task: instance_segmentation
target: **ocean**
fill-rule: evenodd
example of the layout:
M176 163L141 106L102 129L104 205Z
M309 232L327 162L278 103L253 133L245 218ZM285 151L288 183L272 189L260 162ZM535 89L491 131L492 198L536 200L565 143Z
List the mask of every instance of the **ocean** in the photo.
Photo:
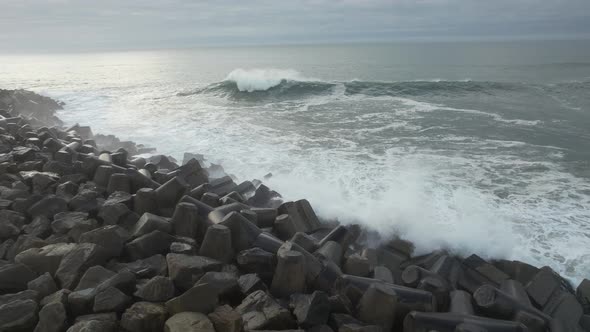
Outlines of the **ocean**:
M66 106L58 115L68 124L90 124L95 133L112 134L157 148L159 153L169 154L181 161L184 152L203 153L210 162L222 164L226 171L241 180L259 179L271 171L274 176L265 183L289 200L307 198L322 218L362 224L385 237L395 234L414 242L418 253L444 248L462 256L475 253L487 258L519 259L539 266L548 265L575 283L590 275L590 41L516 41L512 42L455 42L195 48L196 49L31 55L0 55L0 89L24 88L64 101Z

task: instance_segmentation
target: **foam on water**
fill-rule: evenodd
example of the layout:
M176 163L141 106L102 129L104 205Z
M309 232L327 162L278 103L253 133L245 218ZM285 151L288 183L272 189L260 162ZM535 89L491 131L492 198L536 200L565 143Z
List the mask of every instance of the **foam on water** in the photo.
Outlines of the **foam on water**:
M429 117L444 111L495 121L506 126L538 127L544 123L536 120L509 119L487 110L465 109L402 97L382 95L347 94L344 84L334 84L330 94L309 96L298 100L283 100L250 104L224 103L224 99L198 94L176 97L172 87L168 98L159 90L142 90L50 93L68 104L59 115L68 123L90 123L95 132L116 134L122 139L129 139L157 147L160 153L171 154L180 159L185 151L203 153L212 162L221 163L227 171L242 180L261 177L269 171L274 174L267 184L290 200L307 197L322 218L339 220L345 223L362 223L385 237L396 234L414 242L419 253L442 248L464 255L475 253L487 258L519 259L538 265L549 265L575 282L590 274L590 254L586 248L590 234L590 183L566 172L559 164L567 151L518 141L488 139L447 133L448 124L428 122ZM290 70L234 70L226 79L235 83L240 91L266 91L286 81L306 80L301 74ZM156 94L162 99L154 100Z

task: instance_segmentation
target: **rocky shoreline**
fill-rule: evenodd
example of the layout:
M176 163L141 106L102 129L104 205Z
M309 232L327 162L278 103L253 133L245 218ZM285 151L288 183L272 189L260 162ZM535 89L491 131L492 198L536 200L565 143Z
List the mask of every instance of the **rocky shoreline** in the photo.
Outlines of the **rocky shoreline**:
M51 99L24 90L0 90L0 331L71 332L91 331L166 332L312 331L317 332L385 331L492 332L527 331L590 331L590 280L574 287L548 267L538 268L519 261L486 261L475 255L463 259L442 251L419 256L413 255L413 245L401 239L389 239L376 248L366 246L367 231L356 225L345 226L319 220L308 201L284 202L280 196L258 180L238 182L216 164L204 169L202 156L187 153L181 164L162 154L143 159L134 155L155 151L135 143L93 133L90 127L77 125L66 129L55 113L63 105Z

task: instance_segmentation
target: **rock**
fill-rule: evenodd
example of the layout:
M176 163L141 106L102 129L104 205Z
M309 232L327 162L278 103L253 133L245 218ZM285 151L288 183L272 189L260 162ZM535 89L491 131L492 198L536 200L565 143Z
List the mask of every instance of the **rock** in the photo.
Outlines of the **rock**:
M230 229L222 225L210 225L207 230L202 244L199 251L200 255L212 258L227 263L231 261L233 257L233 252Z
M243 301L235 310L241 314L244 324L244 330L256 330L273 329L280 330L292 328L296 325L291 316L289 310L283 307L268 294L263 291L256 291L247 296Z
M550 298L552 294L560 288L560 281L557 277L555 273L548 267L542 267L539 271L526 286L526 290L529 295L531 299L537 306L542 307L546 305Z
M144 213L132 229L130 233L131 233L132 238L136 238L152 232L157 230L166 233L170 233L172 229L172 225L165 218L149 213Z
M221 299L231 301L239 296L239 291L238 278L236 274L225 272L207 272L204 276L197 281L196 285L207 284L210 288L214 289L220 298Z
M123 329L130 332L160 332L163 330L167 315L166 309L161 305L148 302L136 302L122 314L120 325Z
M276 266L276 255L263 250L259 248L254 248L242 251L238 254L236 259L238 264L241 269L247 273L256 273L264 279L271 279Z
M13 260L20 253L29 249L34 248L38 248L43 247L49 243L36 237L27 235L21 235L7 252L6 257L9 260Z
M160 209L164 208L173 207L177 203L187 190L187 183L180 177L176 176L160 186L154 191L158 206Z
M295 234L300 233L305 233L305 227L297 227L300 225L296 225L292 217L287 214L283 214L276 217L274 224L274 231L280 239L285 240L292 238Z
M115 324L116 324L118 320L117 313L112 312L114 313L106 313L92 314L84 315L76 317L75 322L92 321L100 321L111 322Z
M168 267L169 275L178 289L182 291L191 288L195 283L199 279L207 272L212 271L220 271L223 264L219 261L209 258L201 256L191 256L180 254L168 254L166 257Z
M586 279L584 279L578 286L576 291L576 295L579 301L582 305L585 313L590 313L590 280Z
M84 212L89 212L94 213L98 211L100 207L104 202L100 193L94 190L83 189L81 188L78 194L71 199L68 204L71 210L75 211Z
M298 245L305 250L309 252L314 252L318 247L318 243L316 239L311 236L306 234L306 233L301 232L297 232L293 236L290 241L291 242Z
M70 314L74 316L84 315L92 312L93 308L94 300L97 294L96 289L92 288L85 289L74 291L68 294L67 302Z
M0 295L0 306L16 301L32 300L36 302L39 297L39 293L35 291L31 290L26 290L16 293L10 294Z
M214 326L216 332L241 332L242 328L242 318L240 314L228 305L224 305L216 308L208 317L212 322Z
M97 313L104 312L122 312L127 306L131 302L131 298L126 295L118 289L114 287L110 287L98 293L95 298L94 301L93 311Z
M90 222L88 219L88 213L82 212L62 212L54 215L54 221L50 224L54 232L60 234L66 234L75 227L80 225L84 225L88 227L95 226L95 223Z
M155 255L145 259L141 259L130 263L120 263L112 262L108 266L110 270L117 271L129 271L135 274L139 278L149 278L153 277L157 275L162 276L168 275L168 270L165 256L159 255Z
M124 229L115 225L106 225L108 226L101 227L82 234L79 239L79 242L88 243L93 243L101 246L105 248L108 255L111 256L120 256L126 242L130 237L129 233Z
M95 288L103 282L114 276L116 273L103 267L99 265L89 267L81 278L75 290L82 290L90 288Z
M178 236L183 236L192 238L196 237L199 230L199 219L198 210L196 206L190 203L182 202L177 204L172 217L171 222L174 233Z
M17 236L19 233L20 235L20 229L16 226L11 223L7 222L2 222L4 223L0 223L0 239L6 239Z
M394 322L397 303L397 297L395 291L380 284L372 284L369 288L363 295L358 304L358 318L365 322L381 326L384 331L389 331L392 329Z
M96 288L97 292L103 291L110 287L116 288L123 292L123 293L130 294L136 290L136 283L137 279L133 273L129 271L121 271L99 284Z
M370 270L370 264L368 259L358 254L353 254L348 257L344 265L343 272L347 274L354 275L362 277L368 277Z
M300 200L295 202L288 202L284 203L279 207L278 212L280 214L288 214L294 221L296 225L301 225L304 232L313 232L317 230L322 226L311 206L307 200Z
M256 291L260 290L266 292L267 290L266 284L255 274L253 273L251 274L244 274L238 278L238 283L241 291L244 295L248 295Z
M67 319L67 315L66 310L63 304L59 302L54 302L45 306L40 310L39 315L39 321L34 331L35 332L62 332L66 329Z
M66 332L116 332L116 324L112 322L108 321L88 320L86 321L81 321L76 323L67 330Z
M63 257L77 246L76 244L57 243L45 246L41 248L32 248L19 253L15 258L16 263L22 263L35 272L41 274L48 272L52 275L54 275L59 266Z
M78 185L75 183L71 181L67 181L58 185L56 188L56 196L63 198L68 202L77 194L78 190Z
M133 204L133 197L129 192L121 191L115 191L109 195L107 199L104 203L106 205L123 204L127 206L128 208L132 208Z
M107 261L109 257L104 248L95 244L87 243L81 243L72 249L72 251L66 254L61 261L59 266L55 274L56 278L59 282L62 288L74 289L84 272L90 267L96 265L102 265Z
M389 283L394 283L394 279L392 274L390 270L387 267L383 266L376 266L374 269L374 279L380 280Z
M138 288L134 295L139 298L146 301L151 302L164 302L174 297L175 293L175 289L174 284L171 279L166 277L160 276L155 276L144 284Z
M36 278L36 274L23 264L15 263L17 264L8 264L0 266L0 293L18 292L26 289L28 283Z
M131 260L136 260L164 253L168 251L171 243L174 242L174 238L170 235L160 231L156 230L152 232L139 237L125 245L125 251Z
M40 216L44 216L48 218L52 218L55 214L69 210L68 209L67 202L63 198L52 195L48 195L42 199L31 206L28 210L28 214L33 217Z
M100 208L98 213L98 217L102 219L105 225L115 225L120 224L124 217L131 212L125 204L121 203L115 204L105 204Z
M130 177L126 174L114 173L116 174L112 174L109 180L107 188L107 193L111 194L117 191L131 193L131 182Z
M42 307L51 303L57 302L63 304L65 308L66 307L68 303L68 296L72 292L66 289L62 289L48 296L47 296L40 301L40 306Z
M287 297L295 293L303 293L305 289L305 257L300 252L294 251L283 251L278 253L278 262L272 282L271 287L271 293L278 297Z
M194 312L198 312L207 314L213 311L218 303L218 294L216 289L206 284L198 284L191 288L181 295L166 302L166 308L170 314L174 314L187 311ZM194 299L200 299L197 301Z
M179 242L173 242L170 247L170 253L185 254L190 255L195 254L196 249L191 245L185 243Z
M214 328L212 323L206 315L200 313L194 312L181 312L183 313L178 313L169 318L165 323L164 332L216 332Z
M58 290L57 286L55 282L49 273L45 273L37 278L30 281L27 285L28 289L38 292L39 300L49 295L54 293Z
M307 328L318 325L325 324L328 320L331 308L330 302L327 294L320 291L316 291L310 295L296 294L291 297L293 305L293 312L297 319L299 325Z
M23 230L26 234L43 239L47 238L52 232L51 226L51 222L48 217L42 216L38 216L32 219L30 224L24 226Z
M222 219L221 224L229 228L231 232L232 246L237 252L251 248L254 244L258 235L263 232L254 224L237 212L231 212Z
M157 202L155 193L153 189L149 188L140 188L136 193L134 197L133 206L134 206L134 210L137 214L142 215L147 212L152 213L157 213Z
M4 331L8 332L13 331L32 331L36 326L38 319L37 313L38 311L38 306L36 302L32 300L17 300L4 305L0 306L0 331Z

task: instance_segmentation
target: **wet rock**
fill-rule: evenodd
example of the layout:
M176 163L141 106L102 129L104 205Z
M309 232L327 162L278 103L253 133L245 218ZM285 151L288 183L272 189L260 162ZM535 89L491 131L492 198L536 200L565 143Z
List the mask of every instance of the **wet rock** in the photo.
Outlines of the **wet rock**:
M125 245L125 252L131 260L136 260L164 253L168 251L171 243L174 242L174 238L170 235L160 231L156 230L152 232L139 237Z
M121 254L125 244L130 237L128 232L121 227L114 225L106 225L108 226L101 227L82 234L79 238L79 242L101 245L106 251L109 256L113 257Z
M293 309L293 314L296 316L298 324L303 327L309 328L318 325L325 324L328 320L331 308L330 302L327 294L320 291L316 291L309 295L298 294L290 296L291 298Z
M156 200L158 205L157 205L159 209L166 208L174 207L187 190L187 184L184 180L179 177L174 177L163 184L154 191Z
M67 325L67 314L66 309L62 303L58 302L54 302L45 306L40 310L39 315L39 320L34 332L63 332Z
M34 248L38 248L43 247L48 244L46 241L33 236L27 235L20 235L10 249L8 251L6 257L8 260L12 260L20 253L29 249Z
M171 221L172 226L174 233L178 236L182 236L194 238L196 237L199 230L199 216L197 207L190 203L182 202L177 204L173 215Z
M230 301L238 297L239 290L238 279L237 275L231 273L225 272L215 272L213 271L205 273L206 274L197 281L196 285L207 284L209 288L211 288L215 290L221 300L226 300Z
M166 308L171 315L186 311L193 312L198 312L206 314L212 312L218 303L218 294L216 289L206 284L198 284L188 290L181 295L166 302ZM195 299L199 299L199 301L195 301Z
M133 273L139 278L150 278L156 276L168 276L168 271L166 259L163 255L158 254L147 258L134 261L129 263L125 263L111 262L108 266L109 269L119 272L124 271L128 271Z
M58 185L56 188L56 193L55 191L56 196L63 198L68 202L77 194L78 190L78 185L75 183L71 181L67 181Z
M147 212L152 213L157 213L157 202L154 190L150 188L140 188L136 193L134 197L133 204L134 210L137 214L142 215Z
M560 281L555 273L548 267L542 267L539 271L532 279L526 287L526 290L529 295L531 299L537 306L542 307L546 305L550 298L553 293L559 289L561 285Z
M314 252L318 247L318 242L312 237L302 232L298 232L291 238L290 242L294 243L298 245L305 250L309 252Z
M32 331L36 326L38 319L37 313L38 311L38 306L36 302L32 300L17 300L0 306L0 331L4 331L8 332L13 331Z
M364 257L359 254L353 254L348 257L344 265L343 271L344 273L358 276L363 277L367 277L370 272L370 264L368 258Z
M116 173L111 175L107 187L107 193L111 194L115 192L122 192L131 193L131 182L130 177L126 174Z
M213 313L209 314L209 318L212 322L214 326L216 332L240 332L242 329L242 318L240 314L228 305L217 307Z
M200 279L206 272L213 271L220 271L222 267L222 262L203 256L191 256L180 254L167 254L166 259L170 278L172 279L176 287L180 290L186 290L192 287L198 279Z
M163 330L167 315L166 309L161 305L148 302L136 302L122 314L120 325L123 329L130 332L160 332Z
M389 283L394 283L394 279L392 274L390 270L387 267L383 266L376 266L374 269L374 279L380 280Z
M190 255L195 254L195 248L191 245L185 243L179 242L173 242L170 247L170 253L185 254Z
M288 309L284 308L269 295L263 291L256 291L247 296L243 301L235 310L241 314L244 324L244 330L256 330L273 329L280 330L292 328L296 325Z
M45 273L27 283L27 289L32 290L38 293L39 299L41 299L51 294L52 294L58 290L57 286L55 282L49 273Z
M263 233L257 226L253 224L247 219L237 212L231 212L222 219L221 224L229 228L231 232L232 246L236 251L240 251L248 249L252 247L260 233Z
M0 266L0 293L18 292L26 289L28 283L36 278L36 274L24 265L16 263L17 264L8 264Z
M165 323L164 332L217 332L214 328L212 323L207 316L201 313L195 312L182 312L174 315L168 319Z
M87 243L81 243L73 248L70 252L65 255L61 261L59 266L55 274L56 278L59 282L62 288L74 289L82 275L89 267L96 265L102 265L107 261L109 257L104 248L95 244Z
M86 321L81 321L76 323L67 330L66 332L116 332L116 324L112 322L108 321L88 320Z
M130 212L129 208L125 204L121 203L113 204L104 205L100 208L98 213L98 217L101 218L106 225L116 225L121 223L125 216L129 214Z
M271 253L276 254L284 243L283 241L275 237L271 234L266 232L261 232L254 243L255 247L259 248Z
M299 251L283 251L278 253L277 258L277 265L271 286L271 293L276 296L281 297L287 297L291 294L298 293L302 293L305 289L305 257Z
M320 248L313 254L321 258L329 260L335 263L336 265L341 266L342 259L343 253L343 249L339 242L332 241L328 241L321 245Z
M93 305L96 294L96 289L92 288L85 289L74 291L68 294L67 301L69 312L74 316L84 315L92 312Z
M11 223L7 222L2 222L4 223L0 223L0 238L1 240L6 239L17 236L21 232L19 228Z
M171 279L161 276L155 276L144 284L140 286L134 295L139 298L146 301L151 302L164 302L169 300L174 297L175 293L175 289L174 284Z
M576 295L578 299L582 305L585 313L590 313L590 280L586 279L584 279L579 285L576 290Z
M88 213L84 212L62 212L54 215L54 221L50 224L54 232L60 234L66 234L76 226L82 226L91 227L96 225L88 219Z
M358 309L358 316L362 321L381 326L384 331L389 331L392 329L394 322L396 309L398 300L395 291L380 284L372 284L369 288L363 295L359 302Z
M118 289L114 287L110 287L98 293L95 298L94 301L93 311L97 313L104 312L122 312L127 306L131 302L131 298L126 295Z
M313 232L317 230L322 226L311 206L307 200L300 200L295 202L288 202L284 203L279 207L278 212L280 214L288 214L294 221L297 225L301 225L304 232Z

